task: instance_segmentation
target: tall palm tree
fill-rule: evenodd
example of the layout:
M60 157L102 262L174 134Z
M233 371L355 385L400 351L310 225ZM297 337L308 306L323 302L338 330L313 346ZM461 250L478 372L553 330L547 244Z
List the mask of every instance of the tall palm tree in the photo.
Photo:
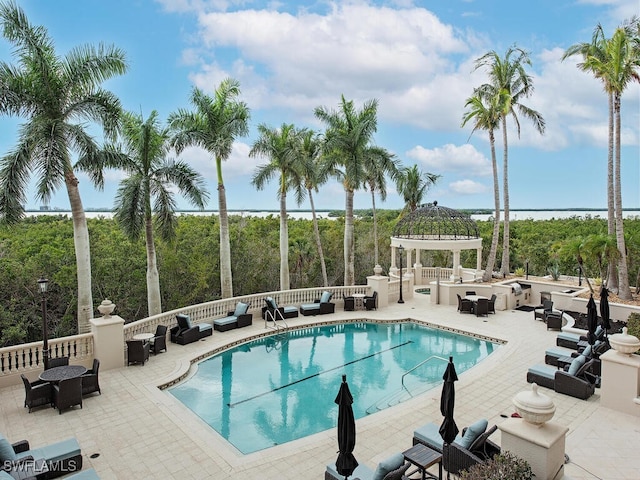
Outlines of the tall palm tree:
M216 90L213 97L206 94L197 87L192 90L190 100L196 111L181 109L169 116L169 125L174 134L171 142L177 153L181 153L187 146L199 146L214 156L216 165L220 232L220 262L221 298L233 298L233 290L228 217L225 188L222 173L222 163L230 156L235 138L248 135L248 124L250 113L248 106L238 99L240 92L240 86L238 81L229 78L222 81Z
M304 186L308 193L312 214L312 220L315 240L320 262L324 286L328 287L328 278L316 212L313 197L313 191L318 192L318 187L326 182L330 173L321 167L322 158L322 150L321 139L317 133L308 129L301 131L299 148L304 168L303 176Z
M526 72L525 67L531 65L529 54L523 50L514 46L509 48L503 57L494 51L489 52L475 61L475 69L486 67L489 71L489 83L479 87L480 94L484 96L499 96L498 100L501 107L501 118L503 137L503 180L504 212L503 245L501 271L504 275L510 273L509 199L508 176L508 154L507 117L511 116L516 126L518 137L520 136L520 123L518 117L518 113L532 121L537 131L543 134L545 129L545 122L540 113L520 103L534 92L532 78Z
M124 113L121 138L123 145L109 144L104 148L105 163L125 171L129 176L121 182L115 200L115 218L130 239L138 240L144 230L147 256L147 282L148 316L162 313L161 295L154 237L154 221L160 235L167 241L173 237L176 220L175 213L174 187L194 206L203 209L208 198L203 177L184 162L167 159L169 136L168 129L161 127L157 111L153 110L145 122L141 114Z
M401 169L396 180L397 190L402 196L405 203L404 212L413 212L422 204L428 190L431 186L435 185L437 181L441 176L439 175L420 171L415 163L412 167L406 167Z
M595 258L598 265L600 278L604 280L607 286L611 283L605 275L604 264L610 265L616 263L618 259L618 252L615 234L598 233L600 234L589 234L584 241L583 252L590 257Z
M599 23L594 30L591 41L574 44L566 50L562 57L563 61L572 56L579 55L583 56L583 61L577 64L578 68L586 72L591 72L596 78L601 80L608 98L608 142L607 187L608 235L615 235L615 211L614 206L615 202L614 185L614 106L613 93L607 77L607 48L608 40L605 35L602 27ZM616 265L613 261L608 264L607 287L614 291L618 291L618 282Z
M340 177L346 194L345 207L344 256L345 271L344 276L344 285L354 285L355 281L354 262L354 229L353 206L354 192L362 187L365 180L365 168L368 158L375 153L376 148L371 145L373 135L377 129L377 99L367 101L359 111L355 107L353 101L347 101L342 94L338 110L330 110L323 106L315 108L315 116L326 125L324 144L324 158L328 169L338 167L342 169Z
M562 256L572 258L576 260L579 268L592 294L594 293L594 290L589 279L589 277L585 271L584 266L584 260L583 256L587 249L586 244L585 246L586 239L579 237L563 240L554 246L558 249L558 254Z
M95 122L103 128L106 137L111 138L115 135L121 111L120 102L116 96L100 87L101 82L126 72L127 66L123 51L112 46L101 45L97 48L89 45L76 47L63 57L57 53L45 27L31 25L22 9L14 2L0 3L0 22L3 36L14 45L15 66L0 62L0 113L25 117L27 122L21 126L16 147L0 161L0 217L7 222L16 222L22 217L26 190L31 172L37 172L37 200L47 203L55 191L64 183L71 206L76 258L78 292L77 309L78 331L84 333L89 331L93 310L89 234L71 155L73 150L80 156L94 156L98 150L98 146L86 130L86 120ZM97 165L88 163L85 167L91 179L99 189L103 186L102 173Z
M370 155L366 157L365 172L365 184L371 193L372 201L374 248L374 262L375 266L379 266L379 253L377 229L377 220L375 198L376 192L379 193L381 200L385 202L387 193L386 188L386 180L387 174L393 181L398 178L400 170L400 162L395 156L384 149L379 147L372 147Z
M463 116L462 128L470 121L474 121L473 128L471 134L477 130L487 130L489 138L492 164L494 195L494 208L495 214L491 246L483 276L483 281L486 282L490 281L496 260L500 229L500 205L499 184L495 144L495 138L494 131L500 128L500 106L501 100L499 95L493 94L488 95L483 98L480 92L476 88L473 95L467 99L465 106L468 109Z
M249 157L263 156L269 158L269 162L257 167L252 179L252 183L258 190L262 190L267 182L279 174L279 185L277 194L280 202L280 290L287 290L291 289L289 270L289 252L286 199L287 193L290 189L294 190L299 205L304 198L303 175L304 170L300 164L298 132L292 124L284 124L278 129L259 124L258 129L259 137L253 144L249 153Z

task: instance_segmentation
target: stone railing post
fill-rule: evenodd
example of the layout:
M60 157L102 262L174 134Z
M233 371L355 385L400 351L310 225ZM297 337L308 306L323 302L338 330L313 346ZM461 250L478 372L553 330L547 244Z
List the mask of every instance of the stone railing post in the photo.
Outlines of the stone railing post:
M100 366L102 370L124 367L124 321L121 317L111 314L115 308L115 304L106 298L97 309L104 315L102 317L91 319L90 321L94 342L94 357L100 360Z
M627 327L623 327L623 333L613 334L608 337L612 348L600 356L601 364L601 378L600 401L601 405L631 415L640 416L640 356L634 354L640 347L640 339L627 333Z
M389 277L377 274L375 275L367 277L367 285L371 287L373 291L378 292L378 308L387 307L389 302L388 299L389 292L388 294Z

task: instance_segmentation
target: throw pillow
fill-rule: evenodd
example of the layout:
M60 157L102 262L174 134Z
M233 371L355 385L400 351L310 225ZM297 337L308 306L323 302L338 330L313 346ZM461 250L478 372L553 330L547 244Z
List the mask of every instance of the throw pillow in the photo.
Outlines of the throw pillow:
M0 463L7 461L14 461L18 459L14 451L12 446L6 438L0 433Z
M460 446L468 450L478 436L485 432L488 422L486 419L482 419L470 425L466 430L464 434L460 439L456 441Z
M324 291L321 297L320 302L321 303L328 303L330 300L332 296L332 293L325 291Z
M401 467L404 463L404 456L400 453L396 453L390 457L380 462L377 467L371 480L382 480L388 473Z
M238 303L235 310L233 314L233 316L238 317L247 313L247 312L249 305L241 302L238 302Z

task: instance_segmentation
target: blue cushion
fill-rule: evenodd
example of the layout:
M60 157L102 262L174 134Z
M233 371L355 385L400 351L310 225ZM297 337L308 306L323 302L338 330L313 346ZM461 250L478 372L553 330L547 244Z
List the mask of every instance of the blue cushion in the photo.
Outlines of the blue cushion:
M536 375L549 379L554 380L556 371L558 371L557 367L548 365L537 364L529 368L528 371Z
M350 479L371 480L373 475L373 471L367 466L363 464L359 464L349 478ZM338 473L336 469L335 462L333 462L327 465L326 470L332 477L340 479L344 477Z
M0 463L7 461L13 461L17 459L17 457L10 442L0 433Z
M456 441L462 448L468 449L478 436L485 432L488 425L488 421L486 419L482 419L472 424L466 429L465 433L462 438Z
M237 317L235 316L228 316L230 317L226 317L219 319L214 320L214 324L219 325L225 325L237 322ZM210 329L211 325L206 324Z
M390 457L380 462L377 467L371 480L381 480L390 472L397 469L404 464L404 457L402 453L396 453Z
M321 303L328 303L330 300L333 294L327 291L324 291L321 297L320 302Z
M295 306L288 306L283 308L283 312L286 314L287 313L297 313L298 310L297 309Z
M320 308L320 304L318 303L315 303L311 304L303 304L300 306L301 310L315 310Z
M12 476L10 474L3 470L0 470L0 480L14 480Z
M574 333L566 332L560 332L557 337L568 341L576 342L577 343L580 339L580 335Z
M238 302L235 310L233 314L233 316L238 317L238 316L246 314L248 310L249 305L245 303L241 302Z
M202 324L198 324L199 331L201 332L205 331L210 330L212 329L212 325L207 323L200 323Z
M578 371L586 361L586 357L582 355L576 357L571 363L567 372L571 375L576 375Z
M266 300L266 302L269 308L272 309L277 309L277 302L271 297L267 297Z
M69 439L42 447L37 448L26 451L19 454L19 458L27 456L32 456L36 459L45 459L49 462L58 462L81 454L81 450L79 445L75 438L69 438Z

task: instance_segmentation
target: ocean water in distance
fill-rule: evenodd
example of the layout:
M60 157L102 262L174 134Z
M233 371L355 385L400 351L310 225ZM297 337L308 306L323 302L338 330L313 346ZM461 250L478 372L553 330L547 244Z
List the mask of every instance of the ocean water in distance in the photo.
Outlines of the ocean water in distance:
M527 219L536 220L564 219L574 217L607 218L607 210L511 210L510 215L510 220L525 220ZM263 218L270 216L279 217L279 211L264 211L230 210L228 215L239 215L247 217L253 216ZM32 211L25 212L25 216L52 215L60 215L71 216L71 212L62 210L48 211ZM87 211L85 213L87 218L112 218L114 213L106 211ZM312 213L309 211L288 211L288 217L295 219L312 219ZM206 210L208 211L179 211L178 215L191 215L204 216L217 215L217 211ZM640 210L629 210L623 212L623 218L640 218ZM493 217L493 214L472 214L470 218L480 221L486 221ZM329 215L329 210L315 212L318 218L333 219ZM502 212L501 219L504 219L504 212Z

